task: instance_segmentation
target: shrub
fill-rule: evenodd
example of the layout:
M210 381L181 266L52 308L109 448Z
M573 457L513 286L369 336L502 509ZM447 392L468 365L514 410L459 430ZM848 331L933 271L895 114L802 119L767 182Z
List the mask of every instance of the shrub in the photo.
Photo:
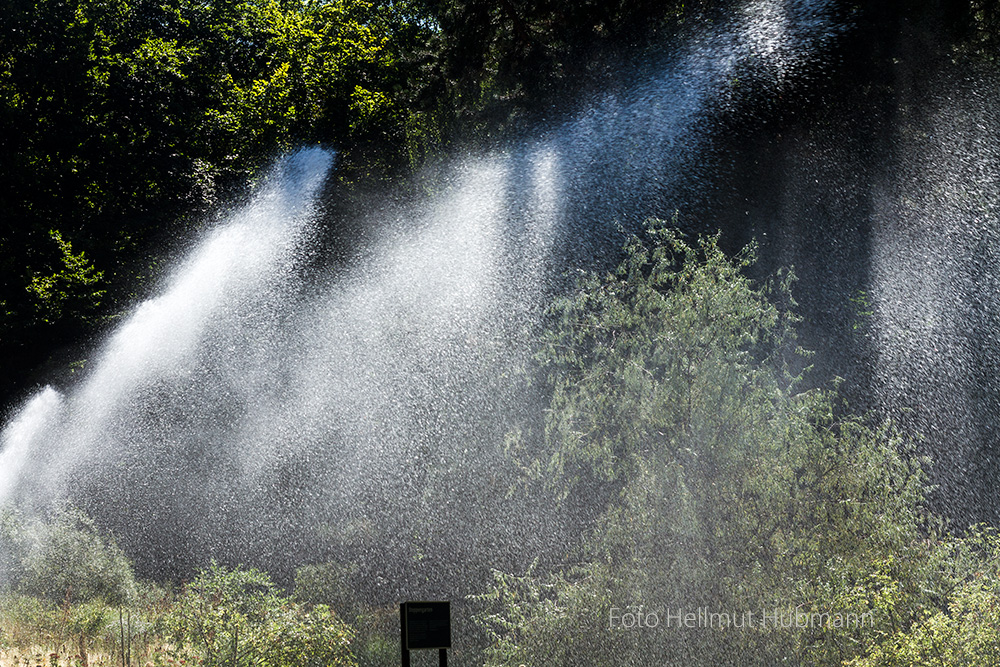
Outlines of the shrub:
M329 562L300 566L295 572L293 597L296 601L308 604L323 604L331 607L344 617L351 617L357 614L358 610L351 584L358 569L355 564L345 565Z
M913 622L873 644L867 654L845 663L851 667L904 667L912 665L950 667L954 665L981 665L996 664L1000 656L1000 538L995 531L975 530L957 545L960 552L972 548L975 552L971 566L963 580L946 595L946 603L937 608L931 607L922 610Z
M101 600L113 606L126 605L135 595L136 580L130 561L113 540L101 535L89 518L81 512L71 507L64 507L55 511L49 519L22 522L18 529L10 532L21 556L12 577L18 592L59 603L69 603Z
M261 665L265 667L291 667L295 665L355 666L350 647L354 632L336 617L328 607L320 605L310 608L282 596L266 574L254 569L226 569L214 563L186 586L165 620L166 629L174 647L172 658L203 660L207 667L239 667L243 665Z

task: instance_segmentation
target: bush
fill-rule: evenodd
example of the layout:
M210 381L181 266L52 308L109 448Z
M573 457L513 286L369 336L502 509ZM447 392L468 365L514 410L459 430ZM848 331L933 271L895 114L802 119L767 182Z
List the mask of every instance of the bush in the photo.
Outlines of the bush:
M25 651L45 641L53 645L63 639L61 630L62 622L56 606L36 598L19 595L5 595L0 602L0 619L4 632L6 645L17 650Z
M242 665L260 665L267 667L317 666L346 667L356 665L350 649L353 631L337 618L328 607L320 605L310 608L281 596L267 575L255 569L226 569L214 563L188 584L168 614L165 623L168 635L172 641L171 659L202 660L207 667L238 667Z
M969 568L965 569L963 580L946 595L946 603L936 608L924 608L913 622L873 645L867 654L845 663L851 667L904 667L912 665L950 667L954 665L979 665L996 664L1000 656L1000 538L995 531L974 530L971 535L956 544L960 559L968 558L970 548L974 551Z
M266 667L344 667L357 665L349 649L355 633L340 621L328 606L318 605L309 609L296 603L285 603L277 613L272 614L257 643L261 666Z
M64 507L55 511L49 520L19 521L11 518L5 532L18 561L12 568L11 579L17 592L58 603L75 603L101 600L112 606L126 605L134 596L137 583L130 561L114 541L100 534L91 520L78 510L71 507Z
M357 564L341 565L337 563L329 562L300 566L295 572L293 597L296 601L307 604L323 604L331 607L344 617L353 617L359 611L351 585L358 569Z

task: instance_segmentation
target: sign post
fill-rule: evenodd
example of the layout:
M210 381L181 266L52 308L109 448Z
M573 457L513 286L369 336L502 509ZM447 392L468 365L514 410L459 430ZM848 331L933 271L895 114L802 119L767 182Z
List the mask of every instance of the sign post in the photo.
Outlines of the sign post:
M401 667L410 667L410 650L438 649L440 667L447 667L447 649L451 648L450 601L434 601L430 602L405 602L400 604L401 654Z

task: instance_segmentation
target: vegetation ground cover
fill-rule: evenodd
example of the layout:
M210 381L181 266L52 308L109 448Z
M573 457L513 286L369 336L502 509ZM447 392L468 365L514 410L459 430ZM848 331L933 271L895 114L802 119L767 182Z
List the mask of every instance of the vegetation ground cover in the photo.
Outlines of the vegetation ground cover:
M603 488L596 519L578 545L575 565L496 573L492 582L465 582L483 634L479 644L462 647L465 659L489 665L621 664L622 655L639 664L759 664L760 659L814 665L985 664L1000 654L997 611L1000 600L1000 541L991 529L952 534L925 506L927 464L894 426L838 410L836 390L799 390L808 356L795 342L794 275L786 271L759 285L746 276L754 249L729 258L713 236L689 243L660 222L629 244L626 261L613 274L589 276L551 307L549 325L538 342L535 372L551 399L543 418L513 429L504 444L507 464L521 471L519 486L566 501L582 489ZM3 525L5 587L0 623L4 656L21 664L145 664L268 665L393 664L396 657L395 609L366 608L351 597L343 562L301 567L294 586L282 591L261 571L210 565L183 586L165 586L138 581L122 551L78 511L63 506L44 521L6 514ZM787 608L820 616L821 623L791 627L767 624L718 631L644 632L610 623L616 609L645 607L651 610L708 608L720 610ZM865 615L871 623L838 625L829 614Z

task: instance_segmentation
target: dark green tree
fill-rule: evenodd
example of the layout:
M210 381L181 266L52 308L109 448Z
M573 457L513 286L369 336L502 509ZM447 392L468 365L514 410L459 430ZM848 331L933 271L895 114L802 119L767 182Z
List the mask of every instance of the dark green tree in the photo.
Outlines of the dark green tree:
M13 0L4 6L4 27L0 34L0 301L0 354L5 360L4 396L52 351L83 337L145 292L142 280L156 274L161 254L177 236L185 237L214 203L237 192L258 169L280 151L301 143L322 142L339 147L344 178L389 172L407 163L409 113L405 106L417 65L409 55L426 42L431 31L405 3L379 3L362 0L287 2L265 0L207 3L190 0Z
M558 113L568 111L565 98L582 90L604 89L615 84L614 74L625 61L650 52L687 19L703 12L703 2L566 2L510 0L489 3L483 0L422 0L422 4L437 26L427 64L426 93L422 98L422 112L428 113L447 136L459 136L466 142L487 142L523 129L527 120L538 121L552 113L555 100L560 101Z

